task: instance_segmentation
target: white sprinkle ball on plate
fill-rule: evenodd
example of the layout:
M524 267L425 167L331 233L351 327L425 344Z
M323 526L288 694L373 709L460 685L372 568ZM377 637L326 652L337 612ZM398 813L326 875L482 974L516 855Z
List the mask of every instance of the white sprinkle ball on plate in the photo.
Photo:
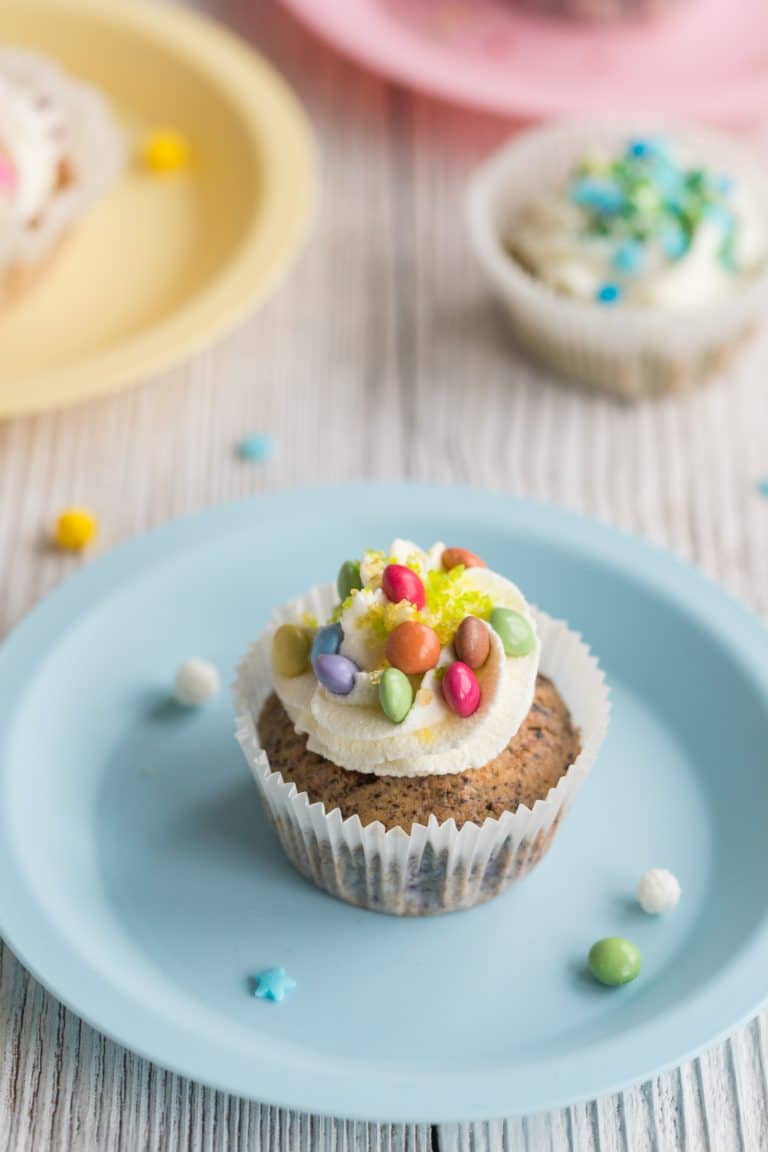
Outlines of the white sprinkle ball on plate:
M650 915L659 915L673 910L678 904L681 894L681 886L673 873L665 869L659 868L652 868L641 877L637 887L637 899L643 910Z
M185 707L198 707L219 692L220 684L218 670L210 663L200 658L191 658L179 666L174 679L174 695L177 702Z

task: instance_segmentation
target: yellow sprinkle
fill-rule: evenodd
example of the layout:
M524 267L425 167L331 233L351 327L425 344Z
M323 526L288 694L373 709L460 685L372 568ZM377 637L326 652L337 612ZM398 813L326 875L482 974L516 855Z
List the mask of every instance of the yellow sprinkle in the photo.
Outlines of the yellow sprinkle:
M73 507L65 510L58 517L54 526L53 537L56 544L61 549L73 551L80 551L94 539L98 531L98 522L95 516L85 508Z
M145 141L143 147L143 153L145 164L150 171L159 174L170 174L181 170L187 166L189 159L189 145L187 139L178 131L171 129L161 129L151 134Z
M427 744L433 741L435 736L434 730L430 728L425 728L418 731L417 734L418 739L423 743Z

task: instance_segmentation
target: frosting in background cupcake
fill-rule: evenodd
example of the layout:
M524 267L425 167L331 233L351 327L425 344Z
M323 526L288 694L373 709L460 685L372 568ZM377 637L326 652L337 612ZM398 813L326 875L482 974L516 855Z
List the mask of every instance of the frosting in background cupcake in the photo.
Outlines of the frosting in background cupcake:
M694 165L694 159L678 158L671 146L656 138L630 141L623 153L616 156L594 153L584 158L563 185L526 205L507 240L512 254L532 275L558 293L604 305L624 304L684 311L710 305L733 294L764 266L768 252L767 225L747 180Z
M41 216L59 187L62 169L66 154L67 136L64 118L55 104L43 90L35 88L30 81L25 82L11 72L4 71L0 61L0 229L32 226Z
M343 635L338 653L353 661L358 670L352 690L346 696L327 690L311 669L300 675L285 676L274 670L274 687L297 731L308 734L308 748L345 769L382 775L414 776L457 773L485 765L504 749L524 721L533 700L539 661L539 643L532 614L521 592L513 583L484 567L459 567L444 571L442 543L424 552L409 541L396 540L388 553L366 552L360 566L361 588L353 589L340 605L335 615ZM385 657L386 640L397 625L409 620L427 623L439 635L440 651L436 666L410 681L414 686L413 704L401 723L394 723L382 712L378 698L380 678L388 664ZM476 673L481 693L478 709L468 716L457 715L446 703L441 682L448 666L457 660L452 643L459 625L468 614L482 620L490 638L488 656ZM417 572L427 592L423 610L408 601L392 602L381 587L384 571L388 564L402 564ZM493 609L509 609L521 616L530 629L531 648L525 655L507 656L502 639L488 622Z

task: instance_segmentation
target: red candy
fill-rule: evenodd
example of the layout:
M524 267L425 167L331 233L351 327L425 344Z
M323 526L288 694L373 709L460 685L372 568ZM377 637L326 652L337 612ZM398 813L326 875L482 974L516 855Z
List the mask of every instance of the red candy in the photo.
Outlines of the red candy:
M481 691L477 678L468 665L460 661L455 661L448 668L442 680L442 689L444 698L451 711L464 718L471 716L477 709L480 703Z
M425 605L425 589L420 577L412 570L404 565L390 564L384 570L382 578L382 587L385 594L391 602L396 603L406 600L413 604L417 609L423 609Z

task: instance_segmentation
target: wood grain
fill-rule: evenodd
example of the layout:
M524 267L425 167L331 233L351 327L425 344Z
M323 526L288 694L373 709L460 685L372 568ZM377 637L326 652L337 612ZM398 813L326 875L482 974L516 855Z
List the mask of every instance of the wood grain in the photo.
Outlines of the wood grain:
M78 500L97 508L102 522L101 551L183 513L266 489L379 477L470 483L566 504L640 533L699 564L762 613L768 613L768 503L756 494L756 480L768 471L768 340L764 336L720 382L695 395L633 409L561 389L517 356L470 255L462 219L467 173L510 129L430 102L367 76L314 42L268 0L210 6L275 60L302 95L322 142L324 195L314 241L277 295L229 339L164 377L83 408L0 425L0 634L83 561L54 553L44 544L49 524L59 507ZM0 956L0 1149L220 1150L427 1152L434 1137L429 1128L359 1125L290 1114L214 1093L152 1066L105 1040L43 992L6 949ZM700 1060L618 1096L544 1116L441 1130L442 1152L703 1150L757 1152L768 1147L766 1019L761 1018ZM282 445L275 461L252 467L236 460L232 444L249 431L269 431Z

